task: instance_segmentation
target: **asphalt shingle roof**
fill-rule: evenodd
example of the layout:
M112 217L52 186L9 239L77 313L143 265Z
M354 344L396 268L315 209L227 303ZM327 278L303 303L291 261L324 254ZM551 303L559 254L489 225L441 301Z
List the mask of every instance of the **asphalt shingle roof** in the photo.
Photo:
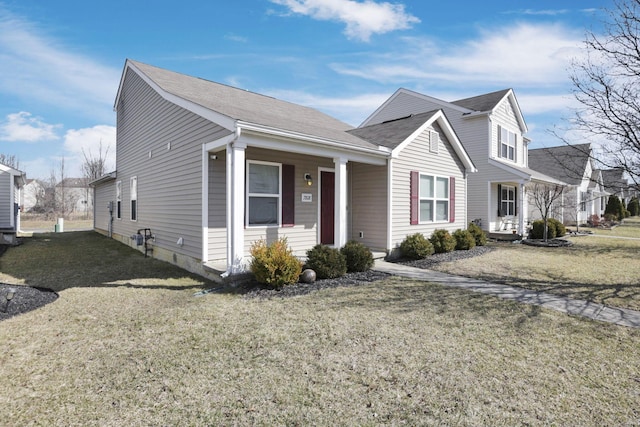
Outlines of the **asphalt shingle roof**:
M129 59L130 63L136 67L163 90L174 95L235 120L315 137L319 137L348 145L376 149L374 145L348 133L354 127L312 108L299 105L245 90L167 70L135 61Z
M454 101L450 103L472 110L482 112L492 110L504 97L511 89L505 89L499 91Z
M412 115L364 127L349 130L348 132L374 144L383 146L394 149L404 141L414 132L440 110L438 110Z
M528 162L529 168L563 181L572 185L579 185L584 175L587 165L590 160L590 155L591 149L590 144L578 144L574 145L567 145L528 150Z

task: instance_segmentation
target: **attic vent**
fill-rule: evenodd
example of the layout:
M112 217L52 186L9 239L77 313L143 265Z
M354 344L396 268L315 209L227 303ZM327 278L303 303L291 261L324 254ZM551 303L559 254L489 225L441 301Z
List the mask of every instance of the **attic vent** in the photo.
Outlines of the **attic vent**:
M414 114L410 114L410 115L393 119L387 120L382 122L382 124L393 122L406 119L412 117L413 115Z

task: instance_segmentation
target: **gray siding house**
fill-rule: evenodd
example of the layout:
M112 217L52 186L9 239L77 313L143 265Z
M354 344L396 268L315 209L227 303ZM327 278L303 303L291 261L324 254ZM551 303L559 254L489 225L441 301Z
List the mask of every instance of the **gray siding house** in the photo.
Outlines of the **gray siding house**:
M585 224L594 214L598 217L603 215L609 193L604 188L602 171L595 167L591 144L582 144L566 145L529 150L529 164L532 169L553 177L566 183L566 189L561 200L554 208L553 214L555 218L567 224Z
M16 235L20 228L20 212L19 205L21 197L21 191L25 184L25 174L18 170L0 163L0 243L9 244L15 243Z
M203 275L232 274L245 270L251 244L260 239L272 241L284 235L296 255L302 256L317 243L340 247L353 238L374 250L392 253L406 234L420 231L429 233L437 227L466 228L466 200L467 174L476 169L441 110L368 129L357 129L313 109L127 59L114 106L117 116L116 171L94 181L94 229L135 247L133 236L147 228L154 237L152 255Z
M529 168L527 159L528 139L524 137L527 127L513 90L508 89L451 102L445 101L406 89L400 88L359 126L365 127L391 120L439 109L443 112L478 170L468 181L467 213L469 220L475 221L487 232L504 232L524 234L528 220L527 183L555 183L557 180Z

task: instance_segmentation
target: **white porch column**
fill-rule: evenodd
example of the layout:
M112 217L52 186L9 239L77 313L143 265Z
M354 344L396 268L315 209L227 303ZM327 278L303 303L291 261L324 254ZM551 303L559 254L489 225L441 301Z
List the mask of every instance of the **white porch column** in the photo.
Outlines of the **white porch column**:
M335 170L335 208L334 243L335 247L340 248L346 244L347 240L347 160L343 158L334 158Z
M231 207L230 218L231 226L228 232L230 235L230 250L227 252L231 255L227 262L228 269L232 273L237 273L243 270L242 262L244 257L244 228L245 206L245 154L246 144L236 141L232 143L231 152L231 170L229 175L231 179L230 192L227 197L227 201Z
M528 206L529 205L525 206L525 199L526 201L525 192L525 183L521 182L519 185L519 190L520 200L516 201L520 207L520 211L518 229L518 234L523 235L525 231L525 224L524 219L526 214L528 217Z

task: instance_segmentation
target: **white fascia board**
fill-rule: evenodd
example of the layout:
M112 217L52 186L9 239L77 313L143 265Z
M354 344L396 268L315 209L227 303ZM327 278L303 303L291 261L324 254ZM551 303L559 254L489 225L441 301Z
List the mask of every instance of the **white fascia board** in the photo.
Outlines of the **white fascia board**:
M528 129L518 102L512 89L509 90L504 96L496 105L493 110L490 111L492 114L496 108L500 105L507 99L511 102L513 108L516 114L516 119L521 127L522 133L528 132Z
M238 134L235 132L228 135L213 141L204 144L204 150L207 152L217 152L227 148L228 144L237 138Z
M212 110L190 101L168 92L163 89L129 61L127 60L121 79L120 84L114 106L114 111L116 110L123 86L127 70L129 69L137 74L155 91L164 99L189 111L223 127L231 131L235 131L235 119Z
M113 171L98 178L88 183L89 186L93 186L116 179L116 171Z
M499 168L512 174L522 179L529 181L531 180L531 175L521 171L501 162L497 161L493 159L488 159L489 164Z
M386 159L391 155L391 150L385 147L370 148L360 147L337 141L267 127L239 121L238 128L242 131L240 139L244 140L250 146L298 153L324 157L343 157L353 161L376 165L386 165Z

